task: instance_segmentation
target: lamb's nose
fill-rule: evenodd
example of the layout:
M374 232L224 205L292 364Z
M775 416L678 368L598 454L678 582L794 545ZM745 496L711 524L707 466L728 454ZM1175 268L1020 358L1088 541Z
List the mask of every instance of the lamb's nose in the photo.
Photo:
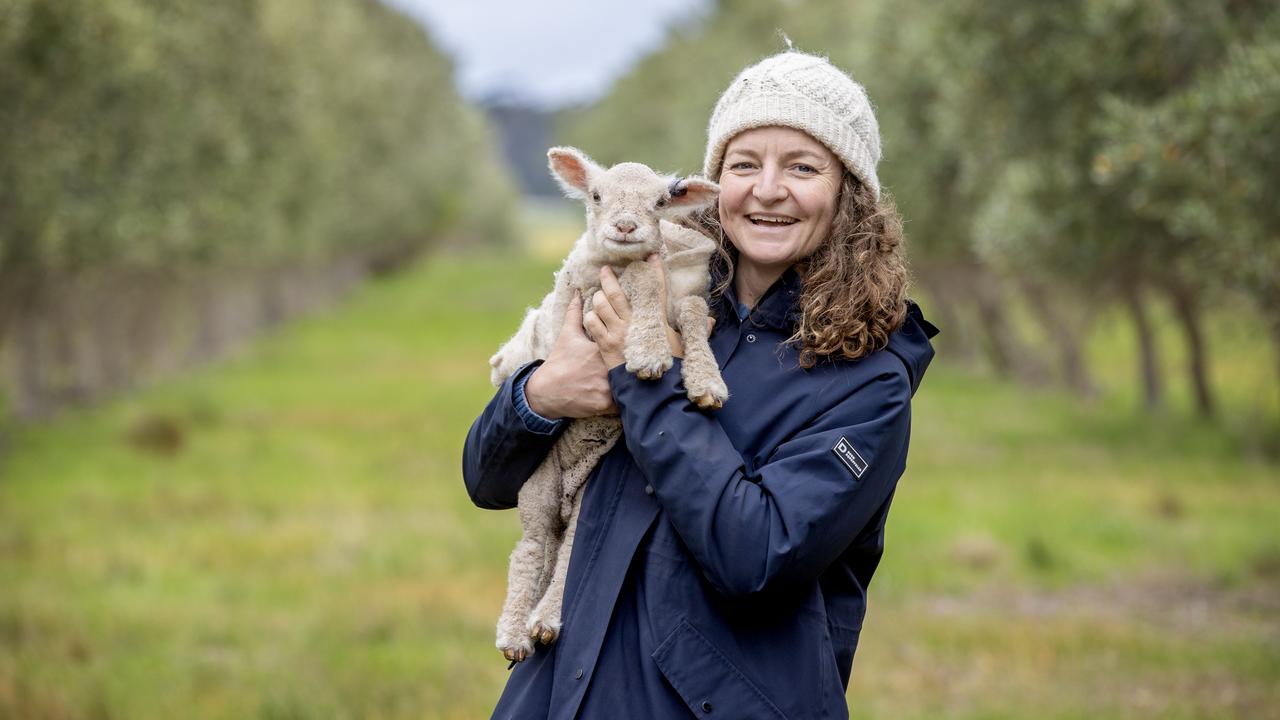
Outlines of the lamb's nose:
M629 220L614 222L614 226L620 233L625 234L632 232L636 229L636 223Z

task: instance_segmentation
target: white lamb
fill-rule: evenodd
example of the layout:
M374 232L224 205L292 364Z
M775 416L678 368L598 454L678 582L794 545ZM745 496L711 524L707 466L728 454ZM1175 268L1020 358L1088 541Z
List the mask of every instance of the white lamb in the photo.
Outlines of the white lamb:
M490 359L492 382L498 386L524 363L550 354L574 291L580 291L586 309L599 287L599 270L607 264L614 270L631 304L631 321L623 350L627 370L644 379L658 378L674 364L661 317L682 334L685 351L681 376L690 400L703 409L719 408L729 395L708 344L708 262L716 243L700 233L667 220L712 206L718 196L719 186L705 179L662 176L641 163L622 163L605 170L575 148L562 147L548 150L551 171L568 196L585 201L587 227L556 275L554 288L536 309L529 309L517 333ZM600 416L573 421L518 493L518 505L523 534L511 555L507 598L497 626L497 646L508 660L522 661L533 653L535 642L551 643L559 636L564 585L584 483L599 459L612 448L622 431L618 416ZM660 307L661 279L644 259L654 251L662 256L668 296L667 307Z

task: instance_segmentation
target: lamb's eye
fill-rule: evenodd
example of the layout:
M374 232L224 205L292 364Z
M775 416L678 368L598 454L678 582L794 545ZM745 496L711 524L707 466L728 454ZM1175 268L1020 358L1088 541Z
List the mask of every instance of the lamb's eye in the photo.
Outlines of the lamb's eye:
M596 203L600 202L601 198L599 192L593 192L592 195L593 201L598 202Z
M657 208L662 208L667 207L668 201L664 198L658 200L656 204Z

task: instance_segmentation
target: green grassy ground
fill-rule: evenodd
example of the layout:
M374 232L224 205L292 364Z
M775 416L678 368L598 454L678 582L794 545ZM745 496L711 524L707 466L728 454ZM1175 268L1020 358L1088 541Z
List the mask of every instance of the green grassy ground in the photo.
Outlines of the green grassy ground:
M516 516L473 509L459 479L459 453L468 425L490 395L485 360L549 283L552 261L472 257L434 258L413 271L366 287L339 310L298 323L232 359L107 405L10 432L0 464L0 718L486 718L507 675L491 636L504 591L506 558L519 530ZM916 397L912 455L890 519L887 555L874 585L849 697L855 718L1280 717L1280 468L1252 454L1231 420L1224 429L1170 415L1156 420L1134 413L1122 390L1087 406L1064 394L1023 390L938 363ZM1222 351L1229 416L1264 391L1266 355ZM1097 342L1124 345L1104 329Z

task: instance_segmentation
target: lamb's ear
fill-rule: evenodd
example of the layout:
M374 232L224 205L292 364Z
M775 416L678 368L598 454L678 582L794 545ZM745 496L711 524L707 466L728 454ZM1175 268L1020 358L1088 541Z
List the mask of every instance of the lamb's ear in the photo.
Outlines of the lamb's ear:
M586 200L592 179L602 173L603 169L578 149L571 147L553 147L548 152L549 165L553 175L568 197Z
M694 212L712 207L718 198L720 187L715 183L698 176L692 176L687 178L679 179L671 184L669 191L671 198L671 206L683 212Z

